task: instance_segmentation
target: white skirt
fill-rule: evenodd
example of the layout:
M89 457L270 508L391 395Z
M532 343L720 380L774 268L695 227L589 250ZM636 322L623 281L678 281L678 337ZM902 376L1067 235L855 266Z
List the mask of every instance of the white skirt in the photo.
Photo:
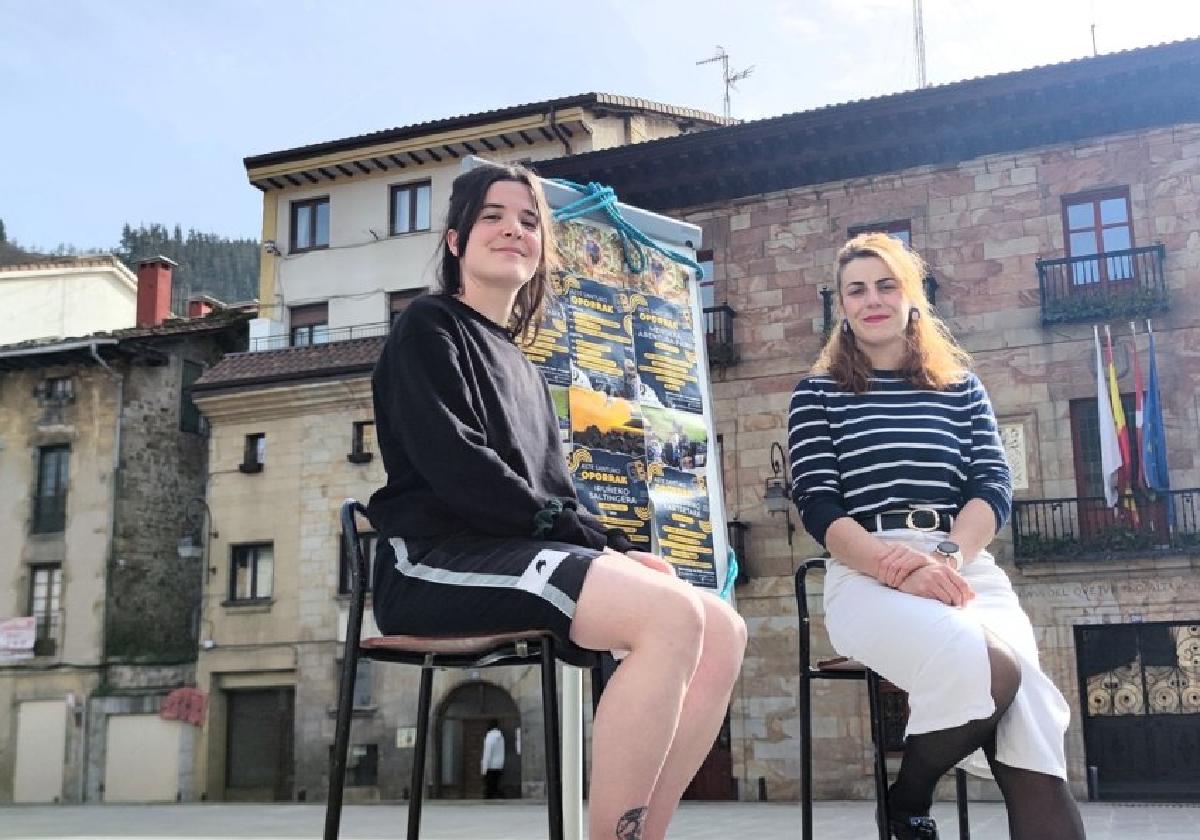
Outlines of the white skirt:
M909 694L910 714L906 736L946 729L991 716L996 710L990 692L990 670L983 628L1008 645L1015 653L1021 668L1021 684L1015 699L998 725L996 759L1003 764L1066 778L1064 739L1071 712L1061 692L1041 670L1032 625L1020 605L1007 576L988 552L983 551L961 571L977 596L963 608L950 607L939 601L902 593L833 560L828 565L824 593L827 632L836 651L864 664ZM904 542L929 554L946 533L892 529L875 534L883 540ZM984 753L978 750L958 765L977 776L992 778Z

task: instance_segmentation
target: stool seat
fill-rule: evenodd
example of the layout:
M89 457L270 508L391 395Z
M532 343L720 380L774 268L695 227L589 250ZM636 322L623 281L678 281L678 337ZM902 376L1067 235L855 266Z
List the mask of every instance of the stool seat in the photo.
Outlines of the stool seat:
M815 668L820 671L866 672L866 666L848 657L841 656L818 661Z
M384 652L423 654L427 653L457 655L480 654L517 642L526 641L539 641L549 635L548 631L522 631L481 636L432 636L385 635L363 639L360 643L360 651L365 653Z

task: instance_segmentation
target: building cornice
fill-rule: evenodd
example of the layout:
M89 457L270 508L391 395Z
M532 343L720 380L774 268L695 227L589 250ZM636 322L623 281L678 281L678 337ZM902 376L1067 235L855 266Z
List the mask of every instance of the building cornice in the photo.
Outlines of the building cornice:
M315 414L370 410L372 406L370 372L364 372L354 376L318 381L289 382L265 387L245 387L213 392L195 392L192 398L212 425L258 420L301 417Z

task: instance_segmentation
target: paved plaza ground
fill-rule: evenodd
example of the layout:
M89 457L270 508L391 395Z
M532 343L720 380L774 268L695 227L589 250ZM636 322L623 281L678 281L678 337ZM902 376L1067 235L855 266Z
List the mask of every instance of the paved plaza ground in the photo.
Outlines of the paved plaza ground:
M196 840L263 838L290 840L321 837L324 812L322 805L273 804L191 804L169 805L0 806L0 838L189 838ZM425 806L422 840L536 840L547 837L544 807L535 802L478 803L433 802ZM800 838L799 809L795 803L685 803L672 827L670 838L681 840L771 840L775 838ZM1134 805L1088 803L1082 806L1089 840L1144 840L1148 838L1200 839L1200 805ZM875 837L870 802L822 802L815 804L816 840L870 840ZM347 806L341 836L346 840L404 837L406 815L404 804ZM972 840L1003 840L1007 837L1002 806L997 803L971 803ZM935 809L945 840L957 837L952 804L945 803Z

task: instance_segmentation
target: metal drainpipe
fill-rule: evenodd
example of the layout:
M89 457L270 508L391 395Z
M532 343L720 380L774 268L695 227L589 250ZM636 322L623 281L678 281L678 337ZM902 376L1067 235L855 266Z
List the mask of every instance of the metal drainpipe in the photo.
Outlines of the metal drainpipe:
M105 573L105 606L100 631L100 661L103 666L105 651L105 638L108 609L108 599L111 587L111 572L115 535L115 521L117 502L117 476L119 471L122 435L121 415L123 408L123 396L124 376L111 368L99 355L96 342L91 342L89 349L93 358L113 379L116 385L116 417L114 437L113 465L111 475L110 513L107 526ZM86 802L88 770L88 742L87 737L90 726L90 715L91 695L84 702L84 736L82 763L80 775L80 802Z
M568 139L562 131L556 119L556 109L551 108L548 115L550 129L563 145L565 152L565 156L572 156L572 150Z

